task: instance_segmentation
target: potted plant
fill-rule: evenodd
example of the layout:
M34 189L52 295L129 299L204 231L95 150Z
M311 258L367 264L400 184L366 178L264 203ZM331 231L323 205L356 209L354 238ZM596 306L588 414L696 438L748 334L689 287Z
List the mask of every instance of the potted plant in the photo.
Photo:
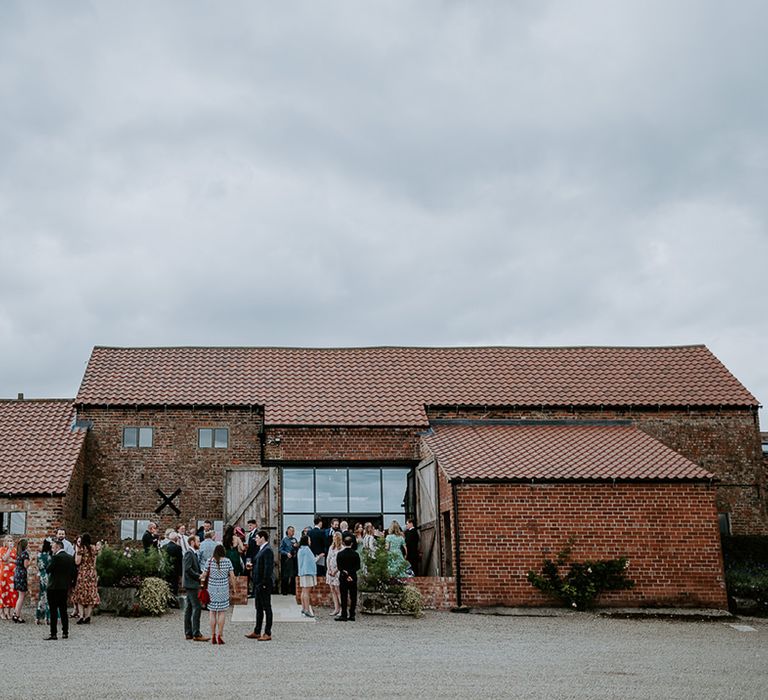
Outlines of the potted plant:
M123 615L133 615L143 610L139 598L139 591L144 581L150 578L164 578L168 570L168 563L165 555L154 547L145 553L142 548L126 546L118 550L103 543L96 560L96 565L99 581L100 611L108 611Z

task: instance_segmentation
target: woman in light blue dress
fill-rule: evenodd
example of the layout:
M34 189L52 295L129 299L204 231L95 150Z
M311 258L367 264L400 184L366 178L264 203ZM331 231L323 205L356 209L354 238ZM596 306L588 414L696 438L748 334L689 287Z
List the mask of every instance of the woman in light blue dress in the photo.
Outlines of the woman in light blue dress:
M388 564L389 574L394 577L401 578L405 576L408 567L405 556L407 553L404 537L398 521L392 521L387 535L385 539L385 545L388 552Z
M297 558L298 564L299 583L301 591L302 614L308 617L315 617L310 601L310 591L316 585L317 569L317 560L321 555L315 555L312 551L309 545L309 537L305 533L300 540L300 545Z
M219 544L215 548L203 574L206 580L210 601L208 605L212 644L224 644L223 636L223 630L226 617L226 612L230 605L230 588L235 586L234 568L231 561L227 558L226 551L223 545Z

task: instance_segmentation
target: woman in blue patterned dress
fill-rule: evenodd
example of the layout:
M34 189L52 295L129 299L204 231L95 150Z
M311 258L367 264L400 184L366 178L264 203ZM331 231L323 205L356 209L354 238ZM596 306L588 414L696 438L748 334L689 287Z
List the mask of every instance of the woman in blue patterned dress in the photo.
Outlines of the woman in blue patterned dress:
M37 564L39 583L39 591L38 602L36 608L36 624L49 624L50 616L47 598L48 573L47 568L51 561L51 542L47 538L43 540L41 551L37 558Z
M226 612L230 604L230 588L235 586L235 577L232 562L227 558L226 551L223 545L219 544L215 548L204 573L210 598L208 605L212 644L225 644L222 636L226 616Z
M405 542L399 523L393 519L385 540L385 545L388 552L388 567L390 576L400 578L406 575L407 565L405 556L407 553Z

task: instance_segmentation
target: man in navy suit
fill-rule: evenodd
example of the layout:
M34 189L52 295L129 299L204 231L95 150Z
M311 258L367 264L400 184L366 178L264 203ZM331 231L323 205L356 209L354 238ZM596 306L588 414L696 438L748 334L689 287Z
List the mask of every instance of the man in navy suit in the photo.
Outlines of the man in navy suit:
M256 543L259 549L253 562L253 585L256 607L256 625L253 632L245 636L250 639L255 639L259 641L270 641L273 616L271 604L271 597L273 586L274 560L274 554L268 542L268 533L261 529L256 536ZM260 633L264 621L264 634Z

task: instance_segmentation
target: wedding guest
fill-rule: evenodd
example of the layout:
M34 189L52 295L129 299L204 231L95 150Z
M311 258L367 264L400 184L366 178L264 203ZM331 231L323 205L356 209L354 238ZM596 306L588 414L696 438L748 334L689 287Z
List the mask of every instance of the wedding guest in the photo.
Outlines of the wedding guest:
M14 588L13 583L15 575L17 552L12 535L7 535L3 540L3 547L0 547L0 619L10 620L12 613L15 609L17 598L17 594Z
M50 564L52 553L51 541L46 537L42 543L41 550L37 558L37 566L39 586L39 594L36 609L36 624L49 624L50 620L50 614L47 595L48 577L47 567Z
M97 554L96 547L92 545L90 533L83 533L76 544L74 561L78 568L77 579L72 595L72 602L80 606L82 616L76 624L90 625L93 607L101 603L98 591L98 581L96 567L96 558Z
M405 546L405 541L399 523L394 519L391 524L387 535L385 539L385 545L388 552L388 567L390 575L400 577L406 574L407 565L403 549L407 557L407 550Z
M241 576L243 572L243 564L241 556L245 550L245 546L241 539L235 532L235 528L230 525L225 529L221 544L224 546L227 557L233 565L234 576Z
M318 571L317 561L322 555L316 555L310 547L310 537L307 535L301 537L298 555L298 568L299 582L301 589L301 598L302 614L308 617L314 618L315 617L310 601L310 591L316 584L316 579Z
M178 543L182 550L182 558L189 549L188 539L186 526L183 524L179 524L176 530L178 537L177 543Z
M68 638L69 622L67 614L67 594L75 573L75 565L73 557L66 553L60 540L56 539L52 544L52 557L47 569L49 577L47 591L50 613L50 635L46 640L57 640L57 620L61 618L63 638Z
M326 551L326 531L322 529L323 521L319 515L314 518L314 526L308 533L311 550L315 557L317 568L316 574L325 575L325 566L321 563L317 563L321 560L319 555L324 555Z
M183 550L178 541L179 537L178 533L171 529L168 533L168 541L164 547L170 565L167 580L173 597L170 602L170 606L174 608L179 608L178 597L179 583L182 567Z
M146 530L142 537L142 543L145 554L153 547L157 547L159 538L157 522L150 521Z
M213 533L213 523L209 520L205 520L202 525L197 531L197 536L203 544L209 531ZM215 532L212 536L215 541Z
M326 564L327 568L326 581L331 592L333 606L333 610L330 616L335 616L339 615L341 611L340 606L339 571L337 565L337 558L338 554L342 549L342 535L340 531L336 531L333 536L332 542L326 557Z
M71 556L74 557L75 553L75 549L73 545L66 537L66 532L64 528L58 528L57 530L56 537L61 540L64 551Z
M226 551L222 544L217 544L214 549L212 556L208 561L207 567L203 572L203 576L207 582L210 599L208 605L212 644L224 645L223 633L226 617L226 612L230 605L230 588L235 586L235 578L232 563L226 556Z
M295 582L297 570L297 562L296 557L299 544L294 535L295 531L294 526L289 526L286 530L286 535L282 540L279 549L281 564L281 595L295 594Z
M274 557L272 549L269 545L269 537L267 531L261 529L257 534L256 540L259 547L259 550L253 562L253 585L256 607L256 622L253 632L247 635L247 638L259 641L271 641L271 630L273 618L271 599L273 585ZM262 623L264 623L264 630L262 634Z
M340 616L335 617L336 621L355 621L357 596L357 574L361 567L360 557L354 547L355 542L353 537L346 537L343 542L344 546L337 556L337 564L339 572L341 608Z
M202 636L200 628L201 605L198 595L201 584L201 569L197 551L200 545L199 538L195 535L191 535L187 540L188 548L183 559L183 585L186 592L186 603L184 613L184 626L186 639L205 643L210 638Z
M205 535L205 539L201 543L198 552L198 556L200 560L201 569L205 570L208 561L212 555L217 545L214 541L214 534L212 530L209 530Z
M420 536L418 530L415 526L413 519L410 518L406 520L406 529L404 533L405 545L407 553L406 557L410 566L413 577L419 575L419 554Z
M371 522L366 522L364 527L363 546L364 551L369 553L369 555L373 555L376 550L376 538L374 526Z
M27 539L24 538L19 541L13 582L17 597L13 619L15 623L24 623L25 621L21 616L21 611L28 587L28 574L27 570L31 562Z

